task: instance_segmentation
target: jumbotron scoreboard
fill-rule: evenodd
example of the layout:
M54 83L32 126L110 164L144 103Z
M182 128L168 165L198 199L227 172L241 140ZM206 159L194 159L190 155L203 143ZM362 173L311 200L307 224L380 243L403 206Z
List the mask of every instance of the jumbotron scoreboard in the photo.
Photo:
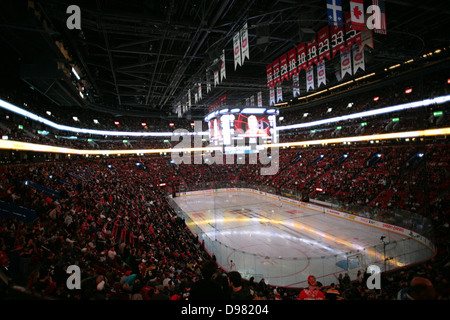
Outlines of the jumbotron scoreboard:
M279 109L275 108L253 107L242 107L230 108L219 108L209 113L203 120L208 123L209 137L209 142L215 146L223 146L225 154L238 154L257 153L261 150L262 144L274 143L278 143L278 134L276 129L277 123L277 118L279 114Z

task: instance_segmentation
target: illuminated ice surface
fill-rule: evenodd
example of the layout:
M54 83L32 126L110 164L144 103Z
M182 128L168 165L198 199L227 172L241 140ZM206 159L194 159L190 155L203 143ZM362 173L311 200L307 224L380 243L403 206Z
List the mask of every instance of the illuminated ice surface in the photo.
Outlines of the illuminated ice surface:
M389 270L428 258L433 253L420 243L411 239L405 240L405 236L326 214L309 208L280 201L276 198L243 191L226 191L208 194L191 194L174 198L181 211L192 220L188 225L194 233L198 234L200 240L204 240L206 249L215 255L219 264L226 270L230 271L230 259L236 264L236 268L247 279L253 276L257 282L264 277L266 284L288 287L305 287L307 277L313 273L324 286L337 281L337 275L348 273L352 280L356 279L356 272L376 263L383 270ZM381 236L385 236L386 247L380 240ZM394 258L385 262L385 257Z

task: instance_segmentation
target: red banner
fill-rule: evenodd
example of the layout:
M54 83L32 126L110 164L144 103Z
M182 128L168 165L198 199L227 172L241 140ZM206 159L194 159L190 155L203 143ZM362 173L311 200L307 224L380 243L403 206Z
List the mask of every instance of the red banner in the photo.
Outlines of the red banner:
M331 26L331 39L332 55L333 59L338 51L340 51L344 55L346 50L345 47L344 28L341 26Z
M273 87L273 75L272 64L270 64L266 66L267 82L267 88Z
M303 68L306 72L308 70L307 63L306 49L306 45L303 43L298 45L297 46L297 51L298 69L298 73L300 73Z
M289 80L288 65L288 63L287 54L283 54L280 58L280 75L281 83L285 80Z
M345 13L346 27L346 48L349 52L351 48L354 43L361 45L361 33L356 30L353 26L351 22L351 16L350 12Z
M281 83L280 74L280 64L279 59L277 59L272 63L273 73L273 86L276 86L277 83Z
M307 66L308 70L310 69L313 64L318 64L317 44L316 39L315 38L312 42L307 44Z
M288 64L289 74L289 78L292 78L293 75L297 75L298 74L297 69L297 59L296 48L292 48L288 53Z
M319 66L324 58L325 58L329 60L331 59L330 46L329 32L328 25L319 30L317 34L318 42L318 64Z

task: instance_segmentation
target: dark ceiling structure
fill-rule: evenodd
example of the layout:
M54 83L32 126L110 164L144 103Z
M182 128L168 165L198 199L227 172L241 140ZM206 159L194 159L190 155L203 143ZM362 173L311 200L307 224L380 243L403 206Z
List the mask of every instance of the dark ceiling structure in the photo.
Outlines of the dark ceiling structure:
M92 0L79 1L57 0L33 1L11 0L0 3L0 42L2 50L2 65L17 64L21 80L38 90L49 99L62 107L78 106L83 108L125 115L162 117L175 116L175 108L185 100L188 91L201 82L203 92L202 99L192 105L191 114L203 116L215 101L226 94L228 105L242 105L245 99L261 90L267 102L266 65L298 44L307 40L309 30L315 32L327 25L327 13L325 0L146 0L126 1ZM386 0L387 35L374 34L374 49L369 49L366 73L419 57L433 50L449 45L448 27L450 20L450 9L446 1ZM233 37L246 22L248 27L250 58L235 69L233 58ZM211 69L224 49L227 74L225 80L206 93L206 71ZM78 5L81 11L81 30L69 29L66 22L70 16L66 11L70 5ZM81 76L85 95L81 97L73 81L61 65L75 65ZM336 62L330 61L327 65L327 86L338 83L335 73ZM349 11L349 1L342 0L343 10Z

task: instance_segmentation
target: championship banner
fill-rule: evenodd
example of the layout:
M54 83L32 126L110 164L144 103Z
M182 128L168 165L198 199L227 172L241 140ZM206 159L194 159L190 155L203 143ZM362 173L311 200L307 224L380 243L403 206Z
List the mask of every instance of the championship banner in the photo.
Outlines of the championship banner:
M350 51L348 52L340 55L341 61L341 78L343 79L347 73L351 75L350 76L352 75L352 68L351 55Z
M298 74L294 74L292 77L293 83L293 97L299 97L300 95L299 77L299 75Z
M367 29L365 31L361 32L361 44L359 47L359 52L361 52L366 46L372 49L374 49L374 45L373 30Z
M218 71L214 71L214 86L216 86L216 84L219 84L219 73Z
M187 99L187 103L188 107L191 107L191 91L192 90L188 89Z
M338 51L339 51L343 54L345 54L345 49L344 28L340 26L331 26L331 39L332 55L333 59Z
M245 98L245 106L248 106L246 107L250 106L250 99L249 98Z
M236 71L237 65L241 66L242 64L241 52L241 48L240 33L238 32L234 35L233 39L234 55L234 66Z
M201 100L202 100L202 90L201 83L198 83L198 99Z
M198 93L194 93L194 103L197 104L198 100Z
M328 25L319 30L317 34L318 44L318 65L320 65L325 58L329 60L331 59L330 48L329 32Z
M362 0L350 0L351 25L352 23L354 30L363 31L365 30L364 8L364 1Z
M352 49L353 61L353 74L357 74L356 73L359 69L363 69L361 70L365 71L364 52L364 50L363 49L360 53L357 46L354 46Z
M262 93L260 90L257 94L257 99L258 107L262 107Z
M310 68L306 75L307 85L307 91L314 90L314 68L312 68L314 67Z
M241 40L242 58L242 66L244 63L245 58L249 59L249 55L248 36L248 30L247 23L244 25L240 32Z
M346 24L346 51L350 51L354 43L361 45L361 33L354 29L351 23L351 16L350 12L345 14Z
M323 61L318 65L317 69L318 87L318 89L321 85L322 84L326 85L326 77L325 64L325 60L321 60Z
M306 56L306 46L303 42L302 44L297 45L297 53L298 67L298 71L299 75L300 73L303 68L306 72L308 70Z
M289 78L292 78L293 75L297 75L298 74L297 69L297 58L296 49L295 47L289 51L288 54L288 58Z
M277 100L276 99L277 103L280 102L284 101L283 100L282 93L282 89L281 84L278 84L277 87L277 98L276 96Z
M273 71L272 64L270 64L266 66L267 82L267 88L273 87Z
M224 78L226 78L226 74L225 59L225 50L223 50L223 52L221 56L221 60L222 62L220 76L220 81L223 81Z
M312 42L307 44L307 69L309 70L313 64L318 64L317 45L316 40L315 38Z
M285 80L289 80L288 65L288 63L287 54L283 54L280 58L280 77L281 83Z
M272 63L273 75L273 86L275 86L279 83L281 83L280 76L280 64L279 59L277 59Z
M273 106L275 103L275 92L273 87L270 87L270 106Z
M210 83L211 77L210 79L210 74L207 70L206 72L206 76L207 86L207 92L208 94L211 90L211 81Z
M255 101L254 96L253 94L250 98L250 105L252 108L255 104Z

